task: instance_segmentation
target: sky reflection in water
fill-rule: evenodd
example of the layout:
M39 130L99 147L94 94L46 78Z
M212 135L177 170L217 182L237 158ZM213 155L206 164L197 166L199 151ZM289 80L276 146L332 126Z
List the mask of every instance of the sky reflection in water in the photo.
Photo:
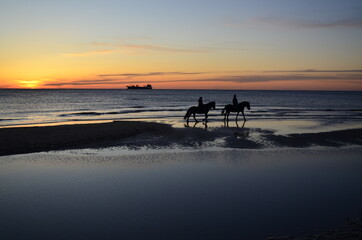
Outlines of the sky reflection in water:
M269 235L297 234L307 230L314 230L341 225L348 217L353 216L362 208L361 177L362 164L360 158L362 151L359 147L337 149L234 150L212 151L195 150L191 151L158 151L136 154L107 154L103 151L71 151L22 155L0 158L0 196L2 237L52 238L57 239L71 238L92 239L106 238L110 239L129 238L141 239L148 238L168 239L173 238L243 239L250 238L262 239Z

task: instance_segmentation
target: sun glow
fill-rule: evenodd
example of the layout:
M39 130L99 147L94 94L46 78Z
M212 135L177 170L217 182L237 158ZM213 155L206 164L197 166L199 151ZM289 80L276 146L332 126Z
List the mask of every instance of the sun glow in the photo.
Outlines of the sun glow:
M33 89L39 87L39 85L40 81L38 80L20 80L18 81L20 86L23 88L28 88Z

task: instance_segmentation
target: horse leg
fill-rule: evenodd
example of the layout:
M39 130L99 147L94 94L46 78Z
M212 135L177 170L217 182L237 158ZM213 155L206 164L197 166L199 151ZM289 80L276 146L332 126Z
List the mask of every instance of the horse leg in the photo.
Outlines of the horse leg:
M205 119L202 121L205 121L206 123L208 116L206 112L205 115Z
M238 119L239 113L241 112L237 112L237 115L235 120L237 121Z
M243 110L242 113L243 116L245 122L246 120Z
M189 117L191 116L188 116L186 120L187 125L189 125Z
M198 123L198 121L195 116L195 113L193 113L193 117L196 123L197 121Z
M186 121L188 124L189 121L189 117L190 119L191 114L188 110L185 116Z

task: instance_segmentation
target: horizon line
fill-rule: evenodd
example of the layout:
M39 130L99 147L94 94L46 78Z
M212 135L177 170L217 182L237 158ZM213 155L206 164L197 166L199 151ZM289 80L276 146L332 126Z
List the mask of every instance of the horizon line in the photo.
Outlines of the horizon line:
M362 90L323 90L317 89L313 90L307 89L183 89L161 88L157 89L154 88L147 91L158 90L180 90L203 91L203 90L208 91L212 90L215 91L308 91L339 92L362 92ZM124 88L0 88L0 90L126 90L128 91L130 89Z

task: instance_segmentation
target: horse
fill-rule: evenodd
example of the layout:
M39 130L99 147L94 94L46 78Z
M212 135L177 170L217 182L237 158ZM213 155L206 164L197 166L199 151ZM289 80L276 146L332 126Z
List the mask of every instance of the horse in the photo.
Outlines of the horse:
M205 119L202 121L207 121L208 115L209 110L212 109L216 109L216 104L214 101L203 105L202 107L193 106L188 109L184 117L185 120L186 118L188 123L189 121L189 119L192 114L195 121L195 122L199 122L198 121L195 116L195 114L205 114Z
M237 115L235 121L236 119L236 122L240 112L241 112L244 118L244 121L246 121L246 119L244 113L244 109L246 106L249 111L250 109L250 103L246 101L244 101L240 103L235 107L234 105L230 104L226 105L222 111L221 114L224 115L224 122L225 120L229 121L229 118L230 112L237 112Z

